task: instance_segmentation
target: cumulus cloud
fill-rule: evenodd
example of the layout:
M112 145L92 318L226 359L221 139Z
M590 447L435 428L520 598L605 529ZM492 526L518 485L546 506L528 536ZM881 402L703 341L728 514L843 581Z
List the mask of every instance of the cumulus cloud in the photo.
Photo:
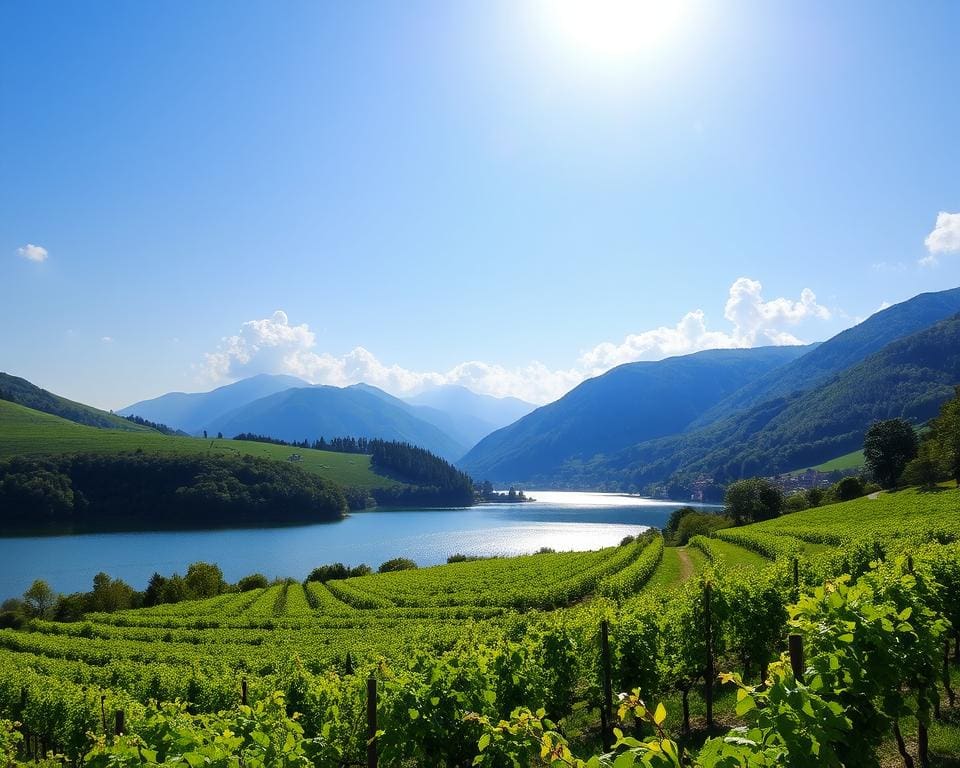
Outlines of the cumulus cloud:
M937 264L939 255L960 253L960 213L939 212L934 228L924 241L928 254L919 261L920 265L929 266Z
M242 323L239 334L224 338L216 351L206 355L205 374L211 380L236 379L260 373L288 373L314 383L341 386L364 382L398 395L412 394L429 386L456 384L487 395L518 397L538 404L558 398L585 379L625 363L691 353L705 349L797 344L802 343L789 329L808 319L828 320L832 313L818 302L813 292L805 288L797 301L784 298L764 300L760 281L740 277L729 289L724 316L731 326L726 330L711 330L702 308L687 312L674 326L664 326L627 336L621 343L604 342L587 351L569 368L553 369L537 361L514 368L476 360L463 362L445 371L415 371L396 364L386 364L362 346L340 356L316 351L316 337L306 324L291 325L287 314L278 309L271 317Z
M102 336L101 338L101 342L105 344L111 344L114 340L112 337L108 336Z
M580 357L581 366L595 376L617 365L642 360L653 360L715 348L738 348L762 345L787 345L804 343L786 330L783 326L794 326L807 319L830 320L831 312L817 302L815 294L808 289L802 290L799 302L780 297L766 302L763 298L761 282L747 278L739 278L731 285L723 316L733 325L729 331L708 330L705 312L700 309L689 312L673 327L663 327L628 336L620 345L605 341Z
M30 261L39 263L45 261L48 257L48 252L45 247L29 243L17 249L17 255Z

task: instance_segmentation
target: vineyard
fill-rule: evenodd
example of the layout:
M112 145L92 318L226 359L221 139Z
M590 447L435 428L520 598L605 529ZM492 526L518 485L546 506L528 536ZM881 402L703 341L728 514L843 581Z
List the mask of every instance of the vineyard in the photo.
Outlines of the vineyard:
M86 616L76 623L33 620L21 628L0 629L0 716L19 726L0 724L0 759L33 760L50 753L54 764L131 765L368 765L372 749L379 765L601 765L600 752L618 752L616 766L909 765L902 753L924 765L940 764L960 748L957 710L952 709L960 607L960 503L960 491L904 491L823 507L694 539L684 548L665 547L661 537L648 534L605 550L468 561L442 566L322 582L287 582L203 600ZM376 690L374 739L368 740L372 684Z

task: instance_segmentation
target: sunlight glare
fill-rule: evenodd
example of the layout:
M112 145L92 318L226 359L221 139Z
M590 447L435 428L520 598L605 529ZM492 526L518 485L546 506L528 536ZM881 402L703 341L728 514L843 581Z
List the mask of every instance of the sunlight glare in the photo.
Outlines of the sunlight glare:
M562 46L592 60L630 60L663 47L673 38L685 15L687 3L683 0L553 0L544 4L544 10Z

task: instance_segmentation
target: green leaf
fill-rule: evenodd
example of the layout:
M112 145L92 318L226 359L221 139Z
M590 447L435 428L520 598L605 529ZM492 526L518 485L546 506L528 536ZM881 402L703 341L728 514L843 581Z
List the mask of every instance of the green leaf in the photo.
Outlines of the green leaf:
M653 718L655 723L659 726L662 725L666 718L667 714L666 710L662 702L657 705L655 713Z

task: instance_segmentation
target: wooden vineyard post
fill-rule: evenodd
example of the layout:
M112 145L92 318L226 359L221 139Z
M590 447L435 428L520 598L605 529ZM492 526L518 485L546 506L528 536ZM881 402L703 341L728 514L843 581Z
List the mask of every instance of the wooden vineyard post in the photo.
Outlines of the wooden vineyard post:
M108 733L107 732L107 720L105 712L105 707L106 695L101 694L100 699L102 721L102 725L104 734Z
M125 712L121 709L115 710L115 729L116 735L123 735L125 732Z
M795 678L798 682L803 683L805 667L804 661L802 636L797 634L791 634L788 639L789 647L789 652L791 667Z
M711 585L708 581L704 586L704 606L706 654L705 689L706 721L708 727L712 727L714 723L713 716L713 689L714 663L712 633L711 600Z
M367 682L367 768L377 768L378 762L378 751L376 738L377 730L377 684L375 678L370 677Z
M609 752L612 748L612 732L609 720L612 707L612 681L611 662L609 644L609 624L605 618L601 623L601 656L603 687L603 699L601 705L601 718L602 740L604 752Z
M248 702L248 686L246 678L241 679L241 704L246 706Z

